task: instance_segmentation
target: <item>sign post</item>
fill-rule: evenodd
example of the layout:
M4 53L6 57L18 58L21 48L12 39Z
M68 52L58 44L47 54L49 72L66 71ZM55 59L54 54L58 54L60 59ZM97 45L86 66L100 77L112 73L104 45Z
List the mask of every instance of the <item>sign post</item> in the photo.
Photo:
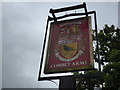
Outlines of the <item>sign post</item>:
M59 86L59 90L65 90L63 89L72 90L76 90L76 81L74 77L61 77L60 80Z
M93 66L93 61L92 42L92 36L91 21L91 17L88 15L92 14L94 15L95 25L97 45L99 66L99 71L101 71L100 65L98 41L97 33L97 29L96 12L94 11L87 12L86 4L84 2L83 4L74 6L57 9L50 9L50 13L54 16L52 17L48 16L46 28L45 38L44 40L43 49L40 66L38 81L43 80L60 79L60 84L59 88L60 90L63 88L74 88L74 90L76 86L75 81L76 78L87 77L96 77L100 75L96 74L98 75L77 75L61 76L43 77L41 77L42 70L43 66L43 60L45 60L45 65L44 70L43 70L45 74L57 73L70 72L80 71L91 70L95 70ZM62 16L56 17L55 14L56 13L72 10L78 9L82 9L82 7L85 11L85 13L73 13ZM72 19L62 21L58 21L58 19L66 18L71 16L85 16L83 17ZM48 25L50 21L54 21L55 22L51 22L49 33L48 30ZM49 36L48 40L48 44L47 41L47 36ZM46 56L45 53L45 47L46 49ZM63 83L67 82L66 83L66 84Z

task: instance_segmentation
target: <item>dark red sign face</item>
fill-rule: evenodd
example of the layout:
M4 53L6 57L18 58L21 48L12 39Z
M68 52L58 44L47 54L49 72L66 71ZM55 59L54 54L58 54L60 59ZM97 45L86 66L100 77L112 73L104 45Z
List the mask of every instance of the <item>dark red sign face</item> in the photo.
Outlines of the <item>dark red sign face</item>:
M48 45L46 59L45 69L45 73L53 73L65 71L67 72L68 71L76 70L87 69L92 66L93 62L92 61L92 48L91 31L91 26L90 17L88 18L82 18L71 20L65 21L61 21L56 23L52 23L50 27L50 31Z

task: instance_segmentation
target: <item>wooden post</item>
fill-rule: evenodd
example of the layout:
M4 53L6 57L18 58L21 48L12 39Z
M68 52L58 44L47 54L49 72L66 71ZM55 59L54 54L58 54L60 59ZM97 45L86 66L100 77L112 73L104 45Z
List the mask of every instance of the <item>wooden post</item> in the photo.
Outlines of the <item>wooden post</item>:
M60 79L59 90L76 90L76 81L74 77L60 77Z

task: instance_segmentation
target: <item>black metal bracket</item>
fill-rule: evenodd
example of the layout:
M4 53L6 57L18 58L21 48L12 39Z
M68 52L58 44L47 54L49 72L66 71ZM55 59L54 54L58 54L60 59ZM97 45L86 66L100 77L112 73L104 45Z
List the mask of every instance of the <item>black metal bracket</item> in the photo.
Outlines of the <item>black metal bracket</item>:
M94 16L95 27L96 35L97 48L98 62L99 60L98 64L100 73L101 71L101 65L100 60L99 49L98 38L97 25L96 12L94 11L87 12L86 3L82 3L84 4L74 6L68 7L57 9L50 9L49 13L50 12L53 16L53 17L48 16L46 27L45 36L43 46L42 55L41 59L40 68L39 72L38 81L44 80L59 79L61 78L59 77L63 77L63 76L59 76L47 77L41 77L42 69L43 59L44 55L45 43L46 45L47 31L49 22L54 20L54 22L57 22L58 19L60 19L72 16L81 16L86 15L84 16L89 17L87 16L93 14ZM85 12L86 13L74 13L61 16L57 17L56 18L55 13L57 13L67 11L77 9L81 9L79 8L84 8ZM81 75L77 75L77 77L73 75L68 75L70 76L64 76L65 77L73 77L74 76L76 78L81 77Z
M79 5L68 7L61 8L57 9L53 9L51 8L49 12L50 13L52 14L54 22L57 22L58 18L56 18L55 13L60 13L61 12L73 10L78 9L83 9L84 7L86 17L88 17L87 8L86 7L86 3L84 1L84 3Z

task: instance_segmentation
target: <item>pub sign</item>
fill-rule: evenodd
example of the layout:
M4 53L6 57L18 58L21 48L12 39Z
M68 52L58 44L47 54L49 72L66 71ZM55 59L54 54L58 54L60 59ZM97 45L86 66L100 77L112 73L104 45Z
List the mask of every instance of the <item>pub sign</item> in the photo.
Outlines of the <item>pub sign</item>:
M68 20L60 21L56 22L52 22L50 25L49 40L48 39L47 52L46 57L45 68L44 73L52 73L67 72L77 70L81 70L88 69L93 67L93 63L92 46L92 38L91 21L91 17L83 17L85 18L80 18Z

